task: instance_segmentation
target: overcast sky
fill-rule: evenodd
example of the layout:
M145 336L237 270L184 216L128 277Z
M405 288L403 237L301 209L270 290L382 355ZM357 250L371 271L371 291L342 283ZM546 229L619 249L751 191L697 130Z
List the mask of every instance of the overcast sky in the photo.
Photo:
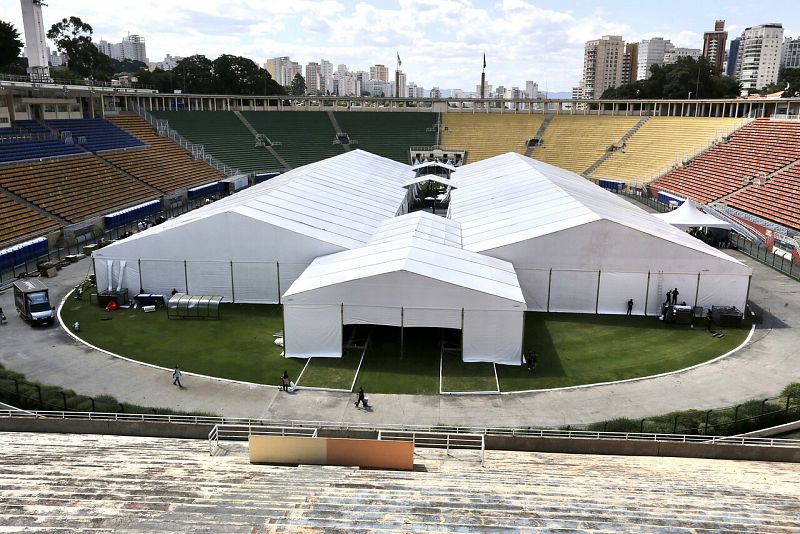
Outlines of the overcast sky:
M627 42L661 35L679 46L702 48L702 32L713 29L715 19L725 19L730 38L738 36L745 27L768 22L782 22L788 36L797 36L800 31L800 10L796 1L727 0L723 2L696 0L591 2L582 0L538 1L510 0L381 0L366 2L339 0L242 0L238 1L204 0L177 2L170 0L109 0L86 2L47 0L43 11L46 30L56 21L74 14L93 26L95 41L119 42L128 32L145 36L150 61L161 61L166 53L182 56L201 53L212 59L223 53L246 56L262 64L270 57L287 56L303 64L323 58L335 64L345 63L351 70L365 70L379 62L393 70L397 51L408 80L429 89L435 86L473 91L479 82L484 50L487 58L487 79L490 84L523 87L527 79L539 82L540 90L569 91L581 78L583 42L607 34L622 35ZM15 0L0 0L0 20L12 22L22 34L21 5Z

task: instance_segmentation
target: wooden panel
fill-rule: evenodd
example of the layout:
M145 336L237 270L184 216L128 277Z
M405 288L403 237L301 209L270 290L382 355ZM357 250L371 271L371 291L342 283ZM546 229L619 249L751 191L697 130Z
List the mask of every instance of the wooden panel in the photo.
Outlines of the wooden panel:
M250 435L249 440L249 454L251 463L296 464L309 464L322 465L326 464L327 451L324 439L301 437L284 437L280 436Z
M386 441L338 438L328 438L327 443L328 465L338 465L367 467L385 469L412 470L414 449L413 442L407 441Z

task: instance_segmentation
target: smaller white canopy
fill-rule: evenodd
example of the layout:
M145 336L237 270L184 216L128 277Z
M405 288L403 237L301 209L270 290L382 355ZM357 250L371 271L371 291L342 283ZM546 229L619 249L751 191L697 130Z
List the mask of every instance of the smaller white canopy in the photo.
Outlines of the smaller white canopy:
M676 209L667 213L655 214L654 216L670 224L679 228L685 229L697 227L732 228L731 224L712 215L700 211L692 199L687 199Z
M436 182L453 188L457 187L456 181L453 179L445 177L428 174L425 174L420 176L414 177L406 180L400 184L404 187L407 187L428 181Z
M446 169L451 171L455 171L456 167L446 163L437 161L426 161L412 166L411 169L415 171L422 168L435 167Z

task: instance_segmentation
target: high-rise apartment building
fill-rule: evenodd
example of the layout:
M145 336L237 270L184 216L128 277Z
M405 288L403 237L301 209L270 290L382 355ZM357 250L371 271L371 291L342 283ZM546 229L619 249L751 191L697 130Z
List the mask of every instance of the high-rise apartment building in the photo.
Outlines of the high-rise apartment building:
M118 61L133 60L148 63L146 52L146 46L144 37L135 34L124 37L120 43L109 43L104 40L100 40L97 45L98 50L102 53Z
M389 82L389 69L385 66L381 64L376 64L370 68L370 79L375 80L379 80L385 82Z
M770 23L746 28L741 37L736 75L742 84L743 91L758 90L770 84L777 82L781 61L784 29L780 23Z
M538 88L538 83L531 81L526 81L526 87L525 92L526 98L531 99L537 99L542 98Z
M649 78L651 74L650 70L653 65L664 65L665 54L674 50L674 47L671 42L660 37L650 38L639 43L637 61L637 80L644 80Z
M621 81L622 86L635 82L637 80L638 58L639 43L627 43L625 46L625 50L623 58Z
M435 99L441 99L442 97L441 89L438 87L433 87L430 91L429 97Z
M738 38L731 40L726 60L726 66L725 70L725 74L732 77L736 75L737 66L739 55L739 51L741 40Z
M316 62L309 62L304 69L306 73L305 77L307 92L309 94L321 91L321 73L320 64Z
M324 93L329 94L327 93L334 94L333 73L333 64L325 59L321 59L320 62L321 90Z
M621 86L622 78L622 70L624 51L624 42L621 36L614 36L608 35L595 40L587 41L585 45L582 84L584 98L600 98L606 89Z
M710 65L718 71L722 71L725 67L724 60L727 38L728 34L725 30L725 20L716 20L714 31L704 33L704 41L702 55L708 59Z
M781 68L800 68L800 38L794 39L786 37L783 43L783 47L781 63Z
M297 62L291 61L289 57L276 57L267 60L266 68L276 82L283 86L290 86L296 74L303 74L300 66Z
M699 49L678 47L674 47L665 53L664 58L664 64L674 64L680 59L687 57L690 57L696 60L702 56L702 51Z

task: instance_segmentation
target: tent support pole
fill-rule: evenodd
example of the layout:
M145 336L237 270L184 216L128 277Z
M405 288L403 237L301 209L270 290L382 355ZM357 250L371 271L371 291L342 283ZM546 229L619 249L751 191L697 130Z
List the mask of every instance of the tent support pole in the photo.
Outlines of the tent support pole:
M278 303L281 304L281 295L280 274L280 266L279 262L276 262L277 285L278 295Z
M281 308L282 330L283 338L284 358L288 357L287 356L286 338L285 319L285 310L283 306L281 304Z
M552 271L552 267L549 271L548 286L547 303L546 307L546 311L549 312L550 310L550 297L551 291Z
M232 297L232 302L235 303L235 286L233 268L233 263L231 259L230 264L231 283Z
M601 274L602 270L598 270L597 288L596 295L596 303L595 314L599 314L599 298L600 288Z
M752 279L752 275L749 275L748 279L748 283L745 302L744 304L745 308L747 307L747 303L749 300L749 295L751 284ZM747 310L743 310L743 314L745 311Z
M461 313L461 343L462 361L464 361L464 320L465 314L464 309L462 306Z
M188 281L188 277L187 260L184 260L184 267L185 283L186 293L189 294Z
M142 270L141 267L141 259L138 259L139 276L140 286L140 290L144 289L143 288Z
M525 335L526 315L526 311L523 311L522 333L521 337L522 337L521 345L520 364L522 365L524 364L525 344Z
M696 295L695 300L694 307L697 307L697 305L699 297L699 289L701 273L699 271L697 277L696 291Z
M646 292L644 310L644 315L647 316L647 310L649 295L649 285L651 276L651 272L649 270L648 272L647 281Z
M400 347L400 358L402 359L404 355L404 309L405 308L401 307L401 323L400 328L401 326Z

